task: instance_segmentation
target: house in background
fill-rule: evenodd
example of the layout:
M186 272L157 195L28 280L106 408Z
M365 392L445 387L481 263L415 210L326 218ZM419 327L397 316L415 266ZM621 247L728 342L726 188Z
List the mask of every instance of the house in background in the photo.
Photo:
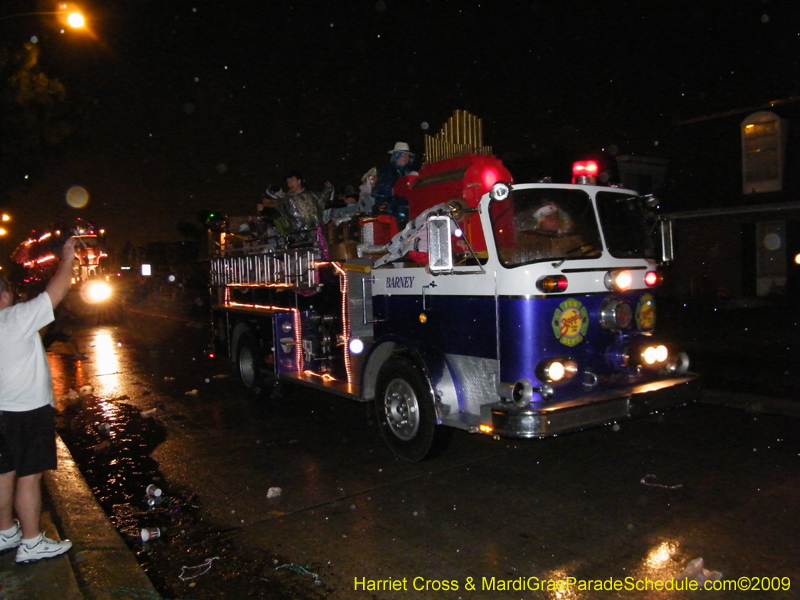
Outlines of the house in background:
M737 110L681 122L676 125L674 147L681 150L671 157L666 186L670 193L681 197L680 209L670 214L674 224L675 261L668 271L664 293L674 298L696 300L730 306L743 306L792 302L796 305L800 295L800 125L800 98L795 97L751 110Z

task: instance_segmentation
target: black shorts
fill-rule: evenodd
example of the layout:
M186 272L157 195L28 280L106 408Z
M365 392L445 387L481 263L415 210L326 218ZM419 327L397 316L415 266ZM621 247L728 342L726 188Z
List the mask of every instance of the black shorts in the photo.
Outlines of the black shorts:
M0 411L0 474L16 471L18 478L56 468L55 422L53 407L46 405L33 410L18 412Z

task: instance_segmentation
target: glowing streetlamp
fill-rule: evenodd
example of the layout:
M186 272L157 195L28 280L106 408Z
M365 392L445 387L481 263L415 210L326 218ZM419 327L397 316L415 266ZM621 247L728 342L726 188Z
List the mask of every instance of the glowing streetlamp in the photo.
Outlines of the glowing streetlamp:
M85 22L84 18L82 14L78 12L73 12L67 16L67 22L71 27L76 28L80 28L84 26Z
M10 15L0 16L0 21L21 17L41 15L55 15L59 16L59 21L72 28L83 28L85 25L85 17L74 5L62 3L58 5L58 11L44 11L14 14Z

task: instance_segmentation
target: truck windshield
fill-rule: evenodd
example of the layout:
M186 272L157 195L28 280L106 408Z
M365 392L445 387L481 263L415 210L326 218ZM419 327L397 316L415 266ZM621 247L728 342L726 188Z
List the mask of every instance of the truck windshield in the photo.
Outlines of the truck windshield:
M608 191L597 192L597 206L606 244L610 254L617 258L654 258L654 252L653 239L649 234L646 226L647 218L642 204L637 196Z
M500 261L504 266L513 267L543 260L583 258L597 258L601 253L601 243L591 199L584 191L577 189L549 188L514 190L506 201L494 201L490 203L489 212Z

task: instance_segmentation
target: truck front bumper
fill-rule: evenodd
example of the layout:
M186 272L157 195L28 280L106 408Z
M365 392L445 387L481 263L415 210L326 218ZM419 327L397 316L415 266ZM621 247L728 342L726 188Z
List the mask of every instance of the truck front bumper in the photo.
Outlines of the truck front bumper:
M492 434L512 438L525 438L544 437L611 423L619 420L646 415L657 411L697 400L701 392L700 379L690 374L679 378L647 383L603 393L597 392L574 399L539 405L533 403L527 407L521 408L510 402L490 404L483 407L482 422L491 421Z

